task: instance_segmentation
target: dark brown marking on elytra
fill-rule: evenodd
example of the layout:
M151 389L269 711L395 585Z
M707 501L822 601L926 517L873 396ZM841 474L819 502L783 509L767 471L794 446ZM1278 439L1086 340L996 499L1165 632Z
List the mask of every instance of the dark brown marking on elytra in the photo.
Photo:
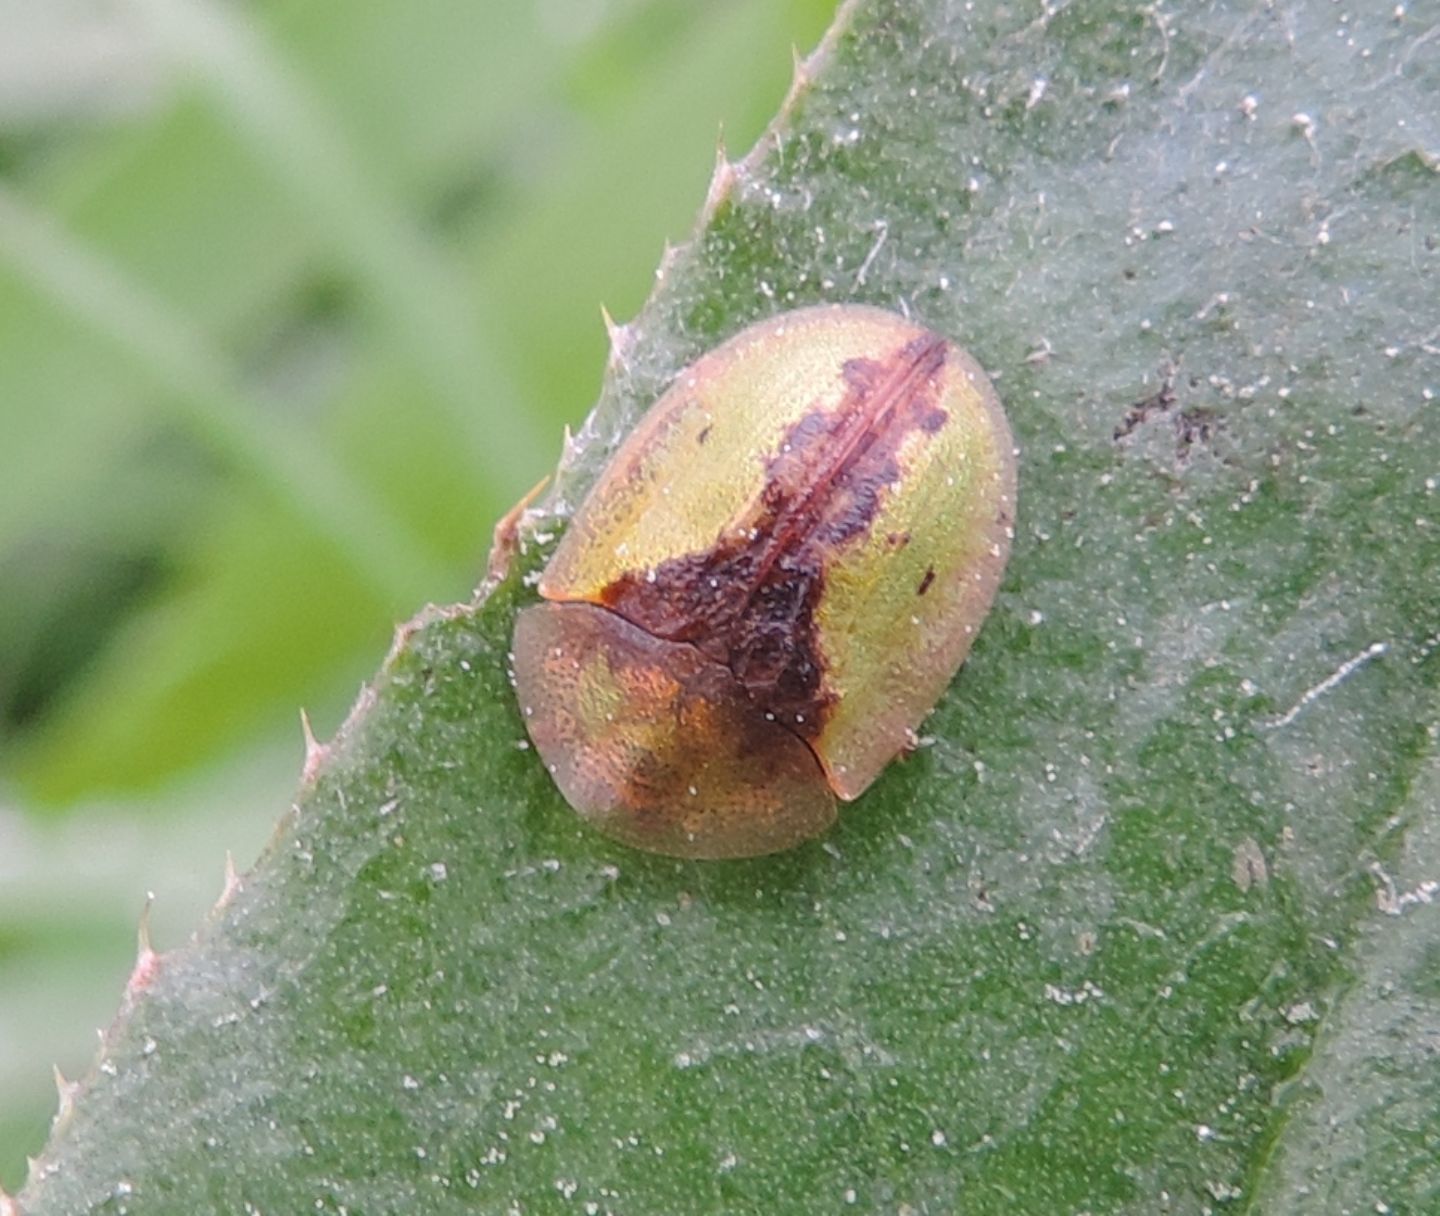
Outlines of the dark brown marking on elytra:
M926 412L920 422L920 426L926 433L935 434L943 427L948 419L948 414L944 410L937 407Z
M639 837L661 835L673 829L674 808L684 806L693 797L694 757L686 753L707 723L726 735L737 732L733 745L736 754L744 757L759 786L793 762L782 741L794 738L758 714L738 712L749 696L730 670L688 646L647 637L637 645L622 633L603 642L612 672L623 685L632 681L644 688L658 670L675 682L672 710L676 728L667 744L631 755L623 773L616 772L613 793L626 809L630 825ZM553 661L562 666L576 665L600 637L592 628L571 631L569 652L556 652ZM621 629L635 628L626 621Z
M935 398L947 355L945 341L927 333L907 343L885 359L849 359L841 369L847 392L834 410L812 409L790 427L766 462L767 480L758 504L708 550L670 559L651 571L628 572L601 590L599 602L657 637L691 643L705 655L729 667L754 704L803 737L816 738L825 723L830 697L823 689L825 659L820 649L814 614L824 594L827 565L844 546L866 535L882 506L885 493L900 480L899 448L912 433L935 434L949 418Z
M713 424L708 424L697 434L697 443L703 446L708 440L711 434L713 428Z
M917 588L916 596L923 596L928 592L934 581L936 576L936 572L933 565L928 567Z

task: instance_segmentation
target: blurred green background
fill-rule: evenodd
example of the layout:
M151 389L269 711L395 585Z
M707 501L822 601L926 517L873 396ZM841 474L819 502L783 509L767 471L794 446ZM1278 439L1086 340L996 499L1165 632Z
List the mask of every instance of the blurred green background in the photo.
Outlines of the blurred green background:
M53 1114L52 1062L72 1077L89 1069L96 1029L111 1018L133 955L136 919L150 890L157 947L180 943L219 891L226 851L247 867L294 788L302 750L296 708L307 706L322 738L332 732L401 621L424 602L463 599L480 577L494 519L554 464L564 425L578 425L598 390L606 350L599 303L624 320L642 304L665 240L687 235L710 174L717 129L740 151L757 137L789 84L792 46L811 47L833 12L833 0L45 0L0 0L0 1184L15 1189Z

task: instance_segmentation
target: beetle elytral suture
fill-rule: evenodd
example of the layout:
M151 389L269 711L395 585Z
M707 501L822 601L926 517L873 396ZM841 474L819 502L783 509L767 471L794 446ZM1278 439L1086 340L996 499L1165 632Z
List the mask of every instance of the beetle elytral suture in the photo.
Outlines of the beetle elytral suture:
M901 750L961 665L993 597L1008 556L1016 495L1013 440L993 387L962 349L900 316L864 306L823 306L786 313L747 329L685 369L622 444L577 512L539 581L541 600L516 617L514 677L528 732L562 793L579 814L632 846L681 857L751 857L789 847L824 831L836 817L835 799L855 799Z

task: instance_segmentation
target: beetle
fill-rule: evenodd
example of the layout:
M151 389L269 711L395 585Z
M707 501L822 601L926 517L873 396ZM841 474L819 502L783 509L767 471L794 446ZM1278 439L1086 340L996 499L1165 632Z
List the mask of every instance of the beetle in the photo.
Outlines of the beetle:
M577 812L609 835L638 848L682 857L731 859L779 851L822 833L835 821L837 800L856 799L907 745L962 663L994 597L1010 551L1017 491L1014 440L993 386L973 358L949 340L897 314L863 305L827 305L786 312L745 329L683 370L622 443L578 509L538 581L540 601L518 612L513 641L513 676L527 731L559 789Z

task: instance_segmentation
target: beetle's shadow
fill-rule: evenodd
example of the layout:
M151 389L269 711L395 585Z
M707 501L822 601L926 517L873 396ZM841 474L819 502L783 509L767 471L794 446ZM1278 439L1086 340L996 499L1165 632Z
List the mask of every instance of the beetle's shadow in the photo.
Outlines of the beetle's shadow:
M774 918L782 907L804 912L835 899L838 892L857 894L892 871L894 852L910 833L923 836L926 812L924 790L935 777L933 762L923 752L895 764L859 801L841 804L838 822L826 835L774 854L744 859L690 860L644 852L613 841L578 818L552 786L534 801L526 824L529 848L536 856L562 854L570 865L588 865L611 876L612 897L634 905L636 914L647 919L659 913L703 905L721 918L743 920L757 909Z

